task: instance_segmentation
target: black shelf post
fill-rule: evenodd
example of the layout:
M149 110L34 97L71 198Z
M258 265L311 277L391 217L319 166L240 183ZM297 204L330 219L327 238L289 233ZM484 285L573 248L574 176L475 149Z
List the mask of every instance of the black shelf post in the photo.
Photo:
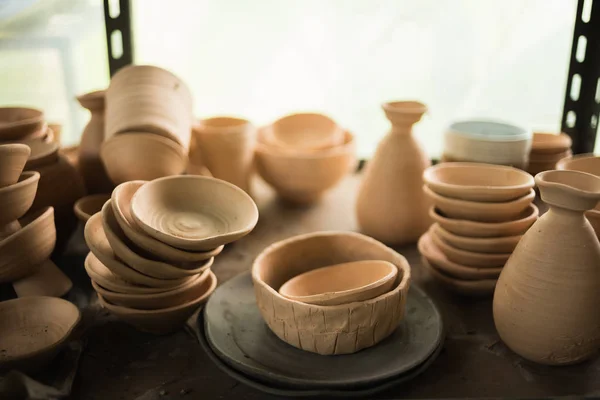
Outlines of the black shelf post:
M133 63L133 52L130 5L130 0L120 0L112 2L118 4L119 10L118 14L113 18L110 14L110 6L111 0L104 0L104 11L108 57L110 76L112 77L120 68ZM114 46L113 37L118 40L120 31L120 36L121 46ZM121 54L116 54L116 47L121 47L122 50Z

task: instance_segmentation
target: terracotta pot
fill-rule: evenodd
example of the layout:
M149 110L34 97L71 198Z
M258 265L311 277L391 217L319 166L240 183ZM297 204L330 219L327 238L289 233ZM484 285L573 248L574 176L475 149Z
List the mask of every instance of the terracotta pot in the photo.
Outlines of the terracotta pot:
M429 262L425 257L422 257L422 264L434 279L439 282L450 291L460 295L469 296L491 296L493 293L496 286L497 280L493 279L471 280L463 280L454 278L445 274L437 269L432 265Z
M419 121L426 110L426 106L417 102L394 102L384 104L383 108L392 125L392 129L380 143L373 158L368 162L359 190L356 208L358 223L363 232L387 244L397 245L415 242L427 230L431 223L428 210L432 203L423 192L423 172L430 164L430 159L412 136L412 125Z
M46 260L39 265L34 273L19 280L13 282L13 288L18 297L40 296L61 297L70 291L72 287L72 281L50 260Z
M31 152L30 148L28 146L21 144L5 144L0 146L0 188L17 183L20 175Z
M20 175L18 183L0 188L0 227L11 223L24 215L31 207L34 201L40 178L40 174L36 172L25 172Z
M0 141L20 140L29 136L45 127L44 116L43 112L37 109L21 107L0 107Z
M18 143L26 144L31 150L30 156L29 156L24 169L27 170L31 170L46 165L54 163L58 160L58 156L59 144L54 141L52 131L48 127L47 134L45 137L21 140Z
M83 197L77 201L74 205L74 212L78 219L85 224L90 217L96 213L101 211L103 205L110 199L110 195L106 194L96 194Z
M549 205L549 211L542 216L522 238L502 272L495 292L493 305L494 319L499 335L509 348L529 360L544 364L556 365L577 363L593 356L600 347L600 319L596 310L600 302L600 244L590 224L584 217L584 211L592 209L600 199L600 179L590 174L572 171L547 171L537 175L535 179L543 201Z
M562 133L557 134L553 133L539 132L534 132L532 142L531 153L540 155L543 154L556 154L561 153L571 148L572 141L569 135Z
M512 253L522 236L522 235L491 237L474 237L457 235L441 227L440 223L435 223L431 228L435 234L454 248L481 253Z
M432 241L440 252L449 260L455 263L472 268L502 268L511 255L511 252L503 253L480 253L456 248L442 239L437 233L435 229L430 228L429 235Z
M325 115L317 113L295 113L283 117L275 121L265 129L265 140L268 145L277 147L283 150L298 152L310 152L328 149L340 145L344 142L344 129L337 124L334 120Z

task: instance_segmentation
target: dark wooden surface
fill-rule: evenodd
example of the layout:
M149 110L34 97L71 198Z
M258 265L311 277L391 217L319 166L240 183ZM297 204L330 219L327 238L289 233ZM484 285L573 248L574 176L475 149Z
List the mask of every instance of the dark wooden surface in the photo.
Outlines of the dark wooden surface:
M444 349L431 368L412 382L380 394L377 398L416 398L547 397L600 395L600 359L575 366L556 368L540 366L526 362L506 348L499 340L495 330L491 310L491 299L474 299L458 297L447 292L429 277L420 264L418 252L414 246L396 249L407 257L412 267L414 283L420 286L435 300L443 315L447 331ZM169 336L159 337L144 334L98 311L89 318L97 320L85 335L85 346L72 394L72 399L180 399L184 398L256 400L274 398L236 382L214 366L199 346L194 336L185 330ZM216 259L213 269L221 283L250 267L253 260L264 247L276 241L302 233L326 230L358 230L353 212L359 177L348 178L325 197L319 205L309 208L293 208L277 200L271 191L259 185L255 196L260 212L260 219L256 228L249 236L230 246ZM85 302L87 296L94 301L82 263L86 251L80 229L72 240L67 254L58 261L75 280L77 287L70 297Z

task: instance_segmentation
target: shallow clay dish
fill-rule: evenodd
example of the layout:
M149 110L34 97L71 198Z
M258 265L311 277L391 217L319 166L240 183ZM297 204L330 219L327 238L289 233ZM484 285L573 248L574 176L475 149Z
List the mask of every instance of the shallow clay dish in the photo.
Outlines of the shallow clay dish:
M62 297L71 290L73 284L69 277L64 274L49 258L40 264L34 273L26 277L13 282L13 288L18 297L39 296Z
M341 354L349 354L375 345L390 335L404 318L406 299L410 284L410 266L404 257L385 245L367 236L350 232L318 232L294 237L270 245L255 260L252 267L252 275L258 307L263 318L273 333L289 344L300 349L324 355ZM276 291L288 280L305 272L329 265L364 260L379 260L391 262L398 268L398 274L392 289L386 293L369 300L334 306L323 306L307 304L286 298ZM319 318L310 317L319 314Z
M533 135L531 152L537 154L554 154L561 153L571 148L572 141L569 135L563 133L557 134L552 133L534 132Z
M265 138L270 145L292 150L303 151L311 151L327 149L341 144L344 139L344 131L335 121L324 115L316 113L296 113L281 118L272 123L266 130L265 134Z
M254 228L258 220L258 210L252 198L241 189L234 185L214 178L198 176L179 176L157 179L140 187L134 195L131 202L131 213L138 226L151 236L174 247L192 251L207 251L237 240L246 235Z
M212 250L203 252L197 251L187 251L176 248L162 242L148 235L138 226L130 212L132 199L137 190L147 181L132 181L123 183L116 187L112 193L111 202L117 222L125 234L134 244L154 258L175 264L183 268L192 268L200 262L218 255L225 246L222 245Z
M209 297L217 286L217 279L213 272L209 270L209 276L201 285L195 286L190 290L189 295L193 299L185 303L171 307L153 310L143 310L119 306L109 303L100 293L98 296L100 303L113 314L120 319L142 331L157 334L166 334L171 333L181 328L192 314L203 304L207 301Z
M314 269L299 275L284 283L279 290L280 294L289 299L305 303L326 306L337 305L368 300L388 292L395 282L398 271L395 265L387 261L373 260L367 260L340 264Z
M20 175L31 152L30 148L23 144L5 144L0 146L0 188L17 183Z
M34 201L40 177L40 173L33 171L26 171L21 174L17 183L0 188L0 227L12 222L23 216L32 205Z
M515 200L503 202L479 202L455 199L439 195L426 186L424 186L424 191L432 200L435 206L450 218L463 219L482 222L501 222L513 220L519 217L528 207L532 202L535 197L535 193L534 189L529 189L529 193Z
M80 319L80 313L77 307L68 301L53 297L33 296L0 302L0 360L0 370L18 369L27 372L34 372L43 368L53 359L67 340Z
M0 141L6 141L22 139L42 129L45 125L43 112L37 109L21 107L0 107Z
M434 229L430 229L429 234L430 238L437 248L439 250L445 255L448 260L463 266L479 268L502 268L512 253L482 253L469 251L456 248L452 246L437 235Z
M563 158L556 165L556 169L561 170L570 170L590 173L600 177L600 156L596 155L592 153L585 153Z
M436 269L425 257L422 257L422 264L428 271L434 279L438 281L449 290L457 294L469 296L491 296L494 292L497 281L496 279L468 280L462 280L453 278Z
M106 201L110 199L110 195L106 194L97 194L86 196L78 200L74 205L73 209L76 216L84 223L94 214L101 211L102 207Z
M510 167L497 165L477 163L443 163L427 168L423 175L424 183L433 191L442 196L470 201L487 202L499 202L510 201L527 195L534 186L534 180L532 176L521 170Z
M432 232L454 248L480 253L512 253L522 236L523 235L492 237L486 238L465 236L461 236L450 232L443 228L437 223L431 226Z

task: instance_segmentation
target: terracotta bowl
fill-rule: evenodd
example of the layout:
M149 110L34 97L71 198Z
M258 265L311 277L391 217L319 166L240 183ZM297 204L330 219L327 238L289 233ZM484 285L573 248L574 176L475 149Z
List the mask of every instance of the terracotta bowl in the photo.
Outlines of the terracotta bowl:
M427 105L417 101L403 100L401 101L390 101L382 104L382 108L385 113L387 119L395 125L413 125L420 121L422 117L427 111Z
M222 245L212 250L204 252L199 251L195 252L182 250L164 243L146 234L136 223L131 213L131 201L134 195L137 191L146 181L132 181L123 183L114 189L112 193L111 202L117 222L127 237L132 242L139 248L146 252L149 258L160 260L174 264L183 268L193 268L200 262L216 256L223 250L224 246Z
M498 237L474 237L457 235L443 228L437 223L431 226L434 234L453 247L459 249L480 253L512 253L522 236L521 235Z
M197 176L178 176L157 179L140 187L134 195L131 202L131 213L138 226L152 237L177 248L193 251L210 251L220 246L237 240L248 234L255 226L258 220L258 210L252 198L241 189L234 185L214 178Z
M47 137L18 141L23 144L24 144L31 148L31 153L25 165L25 169L30 170L45 165L55 163L58 159L59 144L54 141L54 135L50 128L47 128Z
M571 148L572 141L569 135L563 133L557 134L553 133L535 132L534 131L533 136L531 152L537 154L554 154L561 153Z
M83 197L77 201L74 205L73 209L76 216L84 223L93 215L101 211L103 205L110 199L110 195L106 194L96 194Z
M374 345L386 338L395 330L405 314L406 298L410 283L410 266L404 257L385 245L367 236L351 232L319 232L294 237L275 243L266 248L255 260L252 267L252 275L257 302L261 314L270 329L282 340L297 348L311 352L327 355L336 354L349 354ZM278 293L279 288L290 279L303 273L329 265L364 260L378 260L392 262L399 270L392 290L373 299L336 306L323 306L307 304L286 298Z
M281 286L279 293L286 298L300 302L325 306L330 306L365 301L379 296L389 291L395 283L398 271L395 265L387 261L373 260L367 260L338 264L310 270L291 279Z
M0 227L14 221L23 216L31 207L34 201L40 177L39 172L29 171L21 174L17 183L6 187L0 188Z
M572 150L568 149L562 152L554 154L547 154L543 153L539 154L531 152L529 159L529 164L552 163L556 163L562 159L568 157L572 155Z
M321 198L323 194L341 181L356 165L354 136L346 131L344 144L326 151L306 154L293 153L293 154L283 152L258 142L256 150L256 163L257 171L264 180L274 188L279 196L292 203L301 204L310 204Z
M80 320L80 312L76 306L65 300L53 297L34 296L21 298L0 302L0 348L2 352L0 359L0 370L18 369L24 372L34 372L43 368L55 357L69 337Z
M0 141L20 140L42 129L45 125L43 112L37 109L20 107L0 107Z
M538 218L539 212L538 208L532 203L529 207L513 220L504 222L490 223L473 221L462 219L453 219L448 217L439 210L434 207L431 208L429 214L433 221L437 222L444 229L456 235L481 238L490 238L520 235L524 234Z
M501 202L514 200L528 194L534 186L534 178L522 170L511 167L477 163L457 163L443 163L427 168L423 175L425 183L431 190L442 196L470 201L487 202Z
M264 138L269 145L289 150L311 152L330 148L342 144L344 140L344 131L334 120L322 114L314 113L298 113L285 116L277 120L265 129Z
M31 152L30 148L23 144L5 144L0 146L0 188L15 184L18 180L22 172L26 162Z
M109 199L104 205L102 209L102 225L107 239L116 257L128 266L143 274L160 279L179 279L199 274L210 268L215 258L211 258L197 263L193 269L189 269L179 268L173 265L163 262L145 258L136 252L137 249L131 244L118 224L111 203Z
M500 268L504 266L511 255L511 252L503 253L482 253L459 249L454 247L445 241L437 234L435 229L429 229L429 235L430 239L438 250L442 252L447 259L455 263L469 267L478 268Z
M437 194L426 186L424 186L424 190L427 196L431 198L436 208L437 208L450 218L463 219L480 222L502 222L511 221L519 217L525 211L535 198L535 193L534 189L529 189L529 193L515 200L503 202L477 202L450 198Z
M100 303L110 312L125 322L142 331L159 335L171 333L181 328L197 309L207 301L209 297L217 286L217 279L213 272L209 270L209 276L201 285L193 286L193 290L190 290L189 295L193 300L187 302L176 306L152 310L147 310L118 306L108 302L100 293L98 296Z
M171 140L158 135L142 133L127 133L118 135L104 142L100 150L100 156L108 174L113 183L117 185L124 182L134 180L151 180L162 177L181 174L187 167L187 153L182 146Z
M590 173L595 175L600 176L600 156L596 155L592 153L586 153L584 154L580 154L563 158L556 165L556 169L561 170L571 170Z
M462 280L454 278L445 274L431 265L425 257L422 257L422 264L434 279L439 282L450 291L460 295L477 297L482 296L492 296L494 292L497 281L496 279L468 280Z

